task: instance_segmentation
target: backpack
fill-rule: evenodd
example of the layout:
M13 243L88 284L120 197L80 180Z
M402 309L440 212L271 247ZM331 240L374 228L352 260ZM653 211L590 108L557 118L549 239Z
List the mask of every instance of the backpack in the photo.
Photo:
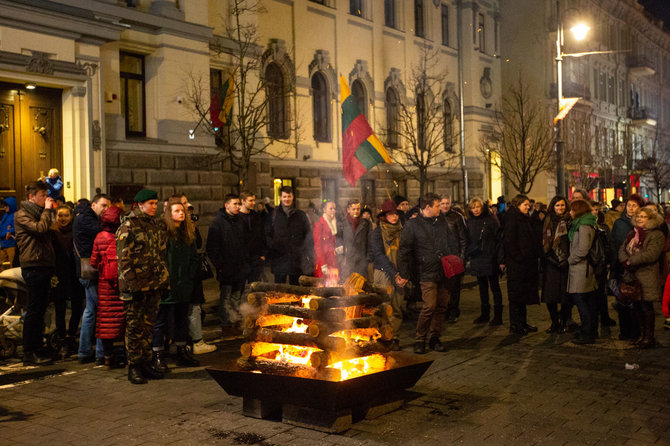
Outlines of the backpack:
M114 242L112 242L105 251L101 253L100 278L105 280L112 281L118 281L118 266L116 252L116 247Z
M593 241L586 257L587 261L587 276L588 274L588 267L590 265L597 279L603 277L607 271L607 257L606 253L607 241L607 234L603 229L595 228L595 232Z

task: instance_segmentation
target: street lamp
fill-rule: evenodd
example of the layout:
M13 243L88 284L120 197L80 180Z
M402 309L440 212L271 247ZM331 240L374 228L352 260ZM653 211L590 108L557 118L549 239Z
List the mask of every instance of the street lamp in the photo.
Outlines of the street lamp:
M556 51L557 81L557 114L554 120L557 135L556 144L557 166L557 184L556 189L557 195L566 196L565 186L564 161L564 142L562 138L562 120L580 98L563 98L562 71L562 62L564 57L580 57L588 53L575 53L569 54L563 53L564 35L564 28L560 8L560 1L556 0L556 6L557 28ZM591 27L583 23L579 23L570 28L574 38L580 41L584 39Z

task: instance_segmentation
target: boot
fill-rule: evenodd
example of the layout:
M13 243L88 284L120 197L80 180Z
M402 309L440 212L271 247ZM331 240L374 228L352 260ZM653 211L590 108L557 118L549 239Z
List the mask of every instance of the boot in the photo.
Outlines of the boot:
M444 352L446 351L446 347L442 344L439 338L432 338L429 342L429 346L431 350L433 350L437 352Z
M153 359L152 368L161 373L162 374L169 373L170 371L166 361L167 357L165 350L160 350L158 351L153 351Z
M145 362L141 364L140 368L143 375L148 379L153 379L155 380L164 378L164 374L162 372L155 368L152 361L148 361L150 362Z
M176 364L179 366L188 367L196 367L200 365L199 361L195 359L187 349L185 345L178 345L177 348Z
M501 305L498 305L494 306L494 314L493 318L489 323L490 326L497 326L502 325L503 321L502 322L503 306Z
M656 346L655 335L655 313L653 309L645 306L643 315L644 323L644 338L638 345L639 348L644 349L654 348Z
M639 346L645 339L646 335L646 323L644 310L641 308L633 308L633 319L637 326L637 330L639 330L639 336L633 339L630 343L635 346Z
M414 345L413 350L415 354L425 354L426 352L426 346L424 341L416 341Z
M480 316L473 321L474 324L481 324L489 322L490 316L490 306L486 305L486 306L482 305L481 309L481 313Z
M134 364L129 366L128 375L128 380L133 384L146 384L147 380L143 375L140 365Z

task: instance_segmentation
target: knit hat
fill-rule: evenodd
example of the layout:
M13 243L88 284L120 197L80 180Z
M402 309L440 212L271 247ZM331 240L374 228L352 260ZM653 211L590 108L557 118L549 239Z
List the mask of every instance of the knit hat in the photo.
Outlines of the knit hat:
M122 213L121 209L115 206L109 206L101 215L101 226L105 229L109 229L111 232L116 230L120 224L120 217Z
M623 203L619 200L615 198L611 200L611 209L615 209L620 205Z
M390 212L396 212L397 208L396 204L393 200L387 199L386 199L383 204L381 208L381 212L377 215L377 218L380 218Z
M396 195L393 199L393 200L396 205L396 206L405 201L409 201L405 197L400 195Z
M142 189L135 195L134 200L137 203L142 203L146 201L156 199L157 201L158 197L157 192L147 189Z

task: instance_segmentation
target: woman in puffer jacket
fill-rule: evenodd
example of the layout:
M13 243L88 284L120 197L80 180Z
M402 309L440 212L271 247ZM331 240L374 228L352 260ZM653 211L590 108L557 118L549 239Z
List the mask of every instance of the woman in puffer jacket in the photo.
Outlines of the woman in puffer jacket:
M641 327L641 334L634 344L640 348L651 348L655 347L654 327L655 317L653 302L659 300L662 285L661 272L661 262L665 241L665 236L659 228L663 222L663 218L657 211L654 205L639 208L634 218L635 227L628 235L618 252L619 259L625 271L631 273L640 282L642 289L642 299L634 304L633 313Z
M115 237L116 231L120 224L121 209L113 205L103 212L101 216L101 224L102 230L95 238L90 261L92 267L98 269L98 305L96 321L96 338L102 340L104 352L105 364L109 369L124 366L125 359L113 357L113 342L118 339L123 339L125 323L124 304L119 296L117 259Z

